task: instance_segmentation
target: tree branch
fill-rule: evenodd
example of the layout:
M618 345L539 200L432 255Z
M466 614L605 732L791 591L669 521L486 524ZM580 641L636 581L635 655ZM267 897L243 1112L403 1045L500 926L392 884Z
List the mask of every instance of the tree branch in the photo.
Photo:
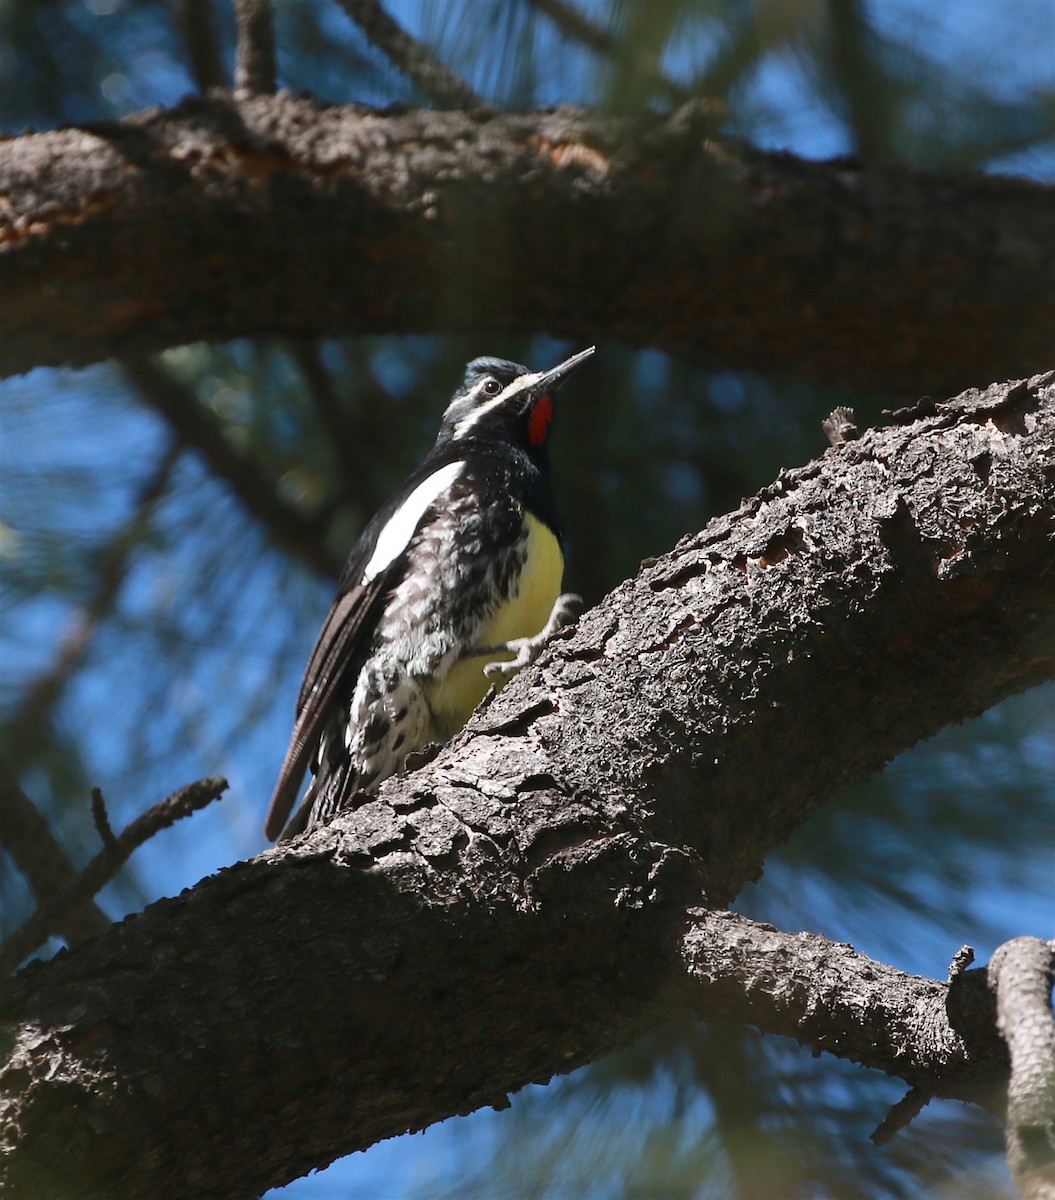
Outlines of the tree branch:
M579 42L603 57L616 61L631 59L636 52L636 48L629 39L619 39L606 28L581 12L576 6L563 0L530 0L531 6L548 17L566 36ZM693 101L693 92L677 84L653 68L651 62L645 69L650 83L678 105Z
M184 42L191 67L191 73L199 90L204 92L212 88L225 88L228 83L213 20L212 0L176 0L173 16Z
M472 331L477 336L535 329L574 339L618 339L684 354L701 363L797 373L849 387L938 394L980 379L1015 377L1049 366L1055 314L1055 212L1050 188L1022 181L802 161L719 140L683 116L622 119L579 110L487 116L429 112L380 114L353 107L324 109L284 94L237 103L214 94L119 123L33 135L0 143L0 373L262 332L304 336L366 332Z
M984 970L965 971L953 984L911 976L856 952L852 947L806 933L788 934L726 911L694 911L683 942L683 957L691 986L687 1002L701 1019L749 1022L768 1033L790 1037L817 1053L824 1051L904 1079L928 1097L938 1095L976 1102L1001 1114L1009 1058L995 1027L995 1013Z
M289 353L298 369L324 431L344 488L361 481L365 464L375 447L364 444L371 440L349 417L331 375L322 359L317 341L296 337L288 342ZM367 388L377 398L381 391L373 379L368 379ZM383 401L388 402L391 397L380 395ZM364 497L357 497L363 504Z
M233 0L238 31L235 76L235 95L242 99L258 94L274 93L276 84L276 67L272 0Z
M135 552L170 481L182 448L174 443L163 452L153 470L139 488L129 520L111 536L109 543L101 550L92 593L82 611L76 615L63 638L54 664L31 683L5 727L6 759L2 769L3 802L0 806L0 843L27 880L39 909L44 907L72 886L77 874L72 862L52 834L50 827L18 783L19 773L36 757L54 708L83 660L101 623L114 607ZM108 927L111 919L92 901L81 908L66 908L46 936L59 933L72 945Z
M70 889L77 877L77 871L69 857L53 835L51 827L5 765L0 783L0 842L28 883L38 909ZM63 937L71 946L106 929L112 921L93 900L82 906L64 913L61 921L53 926L53 931Z
M131 355L121 363L125 375L147 405L164 418L181 444L200 453L213 473L227 484L238 499L267 532L277 547L324 576L335 578L339 575L342 563L327 545L324 525L283 500L275 483L259 470L254 462L236 450L224 436L217 423L203 412L195 392L158 364L145 357Z
M429 49L411 37L387 12L377 0L338 0L342 8L360 28L369 41L386 55L393 64L408 77L423 94L441 107L474 111L485 110L488 106L467 83L437 59Z
M0 974L7 974L52 935L64 929L74 914L84 911L86 905L118 872L139 846L177 821L196 812L218 798L228 786L226 780L218 777L209 777L183 787L136 818L119 836L104 839L104 847L68 885L61 894L51 897L46 905L38 910L13 934L0 945Z
M1055 974L1055 945L1030 936L1012 940L997 949L988 967L988 979L995 996L997 1028L1007 1043L1011 1065L1006 1132L1008 1162L1016 1185L1025 1200L1051 1200L1055 1195L1055 1020L1052 1008L1052 987Z
M99 625L112 611L128 573L133 555L148 531L157 506L168 487L182 448L176 441L166 447L150 475L142 482L134 499L132 514L100 550L90 598L71 623L61 642L54 664L29 685L18 706L6 724L5 734L10 747L8 768L16 775L36 754L42 742L41 732L70 680L83 661ZM14 855L18 859L18 847L8 846Z
M901 975L806 938L780 941L781 972L807 982L823 957L813 1015L789 986L771 1002L754 993L770 931L699 910L727 904L791 830L917 740L1055 674L1055 580L1050 551L1055 528L1055 375L924 405L790 473L641 571L551 644L539 662L488 701L440 755L324 828L225 871L76 951L18 975L0 1005L14 1048L0 1075L13 1146L0 1179L37 1195L75 1183L80 1196L250 1196L379 1139L505 1099L507 1091L586 1063L675 1016L757 1020L901 1075L932 1095L983 1096L1003 1071L991 1000L961 973L950 985ZM871 1041L851 1027L876 995L870 973L887 984ZM836 979L861 990L860 1008L838 999ZM702 927L729 944L704 951ZM275 1119L298 1137L275 1137Z

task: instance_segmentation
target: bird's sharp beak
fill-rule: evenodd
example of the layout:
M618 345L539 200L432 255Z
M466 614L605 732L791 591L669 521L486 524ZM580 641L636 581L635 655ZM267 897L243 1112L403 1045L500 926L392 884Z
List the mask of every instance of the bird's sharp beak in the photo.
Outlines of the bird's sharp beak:
M575 369L595 353L596 347L591 347L572 356L547 372L542 373L532 389L536 394L555 390L566 378Z

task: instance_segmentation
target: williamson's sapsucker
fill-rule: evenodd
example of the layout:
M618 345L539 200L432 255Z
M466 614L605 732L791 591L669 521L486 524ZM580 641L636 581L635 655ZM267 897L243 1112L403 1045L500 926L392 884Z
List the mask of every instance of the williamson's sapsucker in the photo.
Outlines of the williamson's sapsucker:
M431 741L447 740L465 723L493 680L500 681L532 660L545 638L568 619L574 597L560 595L563 572L562 531L550 483L548 447L556 390L567 375L594 352L591 347L544 373L489 356L473 360L444 414L435 446L393 499L367 524L344 569L338 592L309 661L297 703L294 729L272 798L266 824L267 837L289 836L327 821L359 791L368 791L401 768L407 755ZM296 814L286 823L308 766L314 777Z

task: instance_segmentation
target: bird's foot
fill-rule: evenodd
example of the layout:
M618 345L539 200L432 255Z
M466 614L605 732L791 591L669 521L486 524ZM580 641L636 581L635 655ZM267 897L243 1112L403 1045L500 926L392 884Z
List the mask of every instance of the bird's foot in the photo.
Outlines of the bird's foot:
M575 615L575 607L582 604L582 597L569 593L560 595L555 601L547 623L539 633L533 636L513 639L501 645L477 648L473 654L510 653L514 655L513 660L489 662L482 670L486 676L497 681L508 678L533 662L550 636L573 620Z

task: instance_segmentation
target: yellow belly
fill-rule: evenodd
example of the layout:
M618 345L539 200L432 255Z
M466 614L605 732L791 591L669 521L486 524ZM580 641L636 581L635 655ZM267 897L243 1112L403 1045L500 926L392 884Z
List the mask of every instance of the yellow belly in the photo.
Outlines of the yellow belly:
M474 643L480 647L502 644L516 638L534 636L544 627L560 592L563 574L563 557L557 539L550 528L529 513L524 513L528 534L526 559L514 593L495 613ZM460 658L428 697L440 736L451 736L466 723L476 706L493 683L501 686L501 680L491 680L484 675L483 669L489 662L509 660L513 655L507 653Z

